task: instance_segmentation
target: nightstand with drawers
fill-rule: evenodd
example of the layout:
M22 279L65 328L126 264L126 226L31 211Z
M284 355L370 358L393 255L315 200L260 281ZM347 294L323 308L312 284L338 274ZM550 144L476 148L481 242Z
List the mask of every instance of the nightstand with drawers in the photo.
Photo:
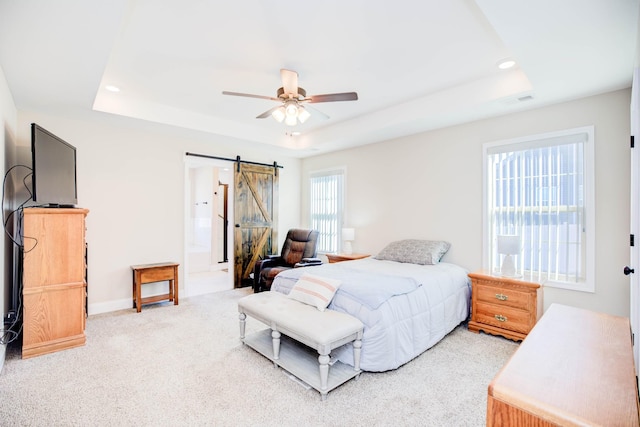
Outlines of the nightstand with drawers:
M472 314L468 326L470 331L477 332L482 331L489 334L498 335L517 341L525 338L542 314L543 309L542 298L542 288L540 283L526 277L516 278L494 275L485 271L481 271L468 274L472 282Z
M326 255L328 259L329 263L334 263L346 261L356 260L365 258L371 256L368 254L360 254L356 253L348 254L340 253L342 254L326 254Z

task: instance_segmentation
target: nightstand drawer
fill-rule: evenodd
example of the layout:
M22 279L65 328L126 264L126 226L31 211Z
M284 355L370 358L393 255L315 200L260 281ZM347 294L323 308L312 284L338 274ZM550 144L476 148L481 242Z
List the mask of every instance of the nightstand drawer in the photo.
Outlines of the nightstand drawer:
M529 292L520 291L511 287L500 287L488 285L484 283L494 283L478 280L475 291L477 292L477 300L480 302L485 302L498 305L503 305L524 310L529 310L532 305L532 298L536 297Z
M504 306L482 303L476 304L476 313L474 313L474 319L480 323L514 331L526 334L530 331L535 321L532 317L531 312Z

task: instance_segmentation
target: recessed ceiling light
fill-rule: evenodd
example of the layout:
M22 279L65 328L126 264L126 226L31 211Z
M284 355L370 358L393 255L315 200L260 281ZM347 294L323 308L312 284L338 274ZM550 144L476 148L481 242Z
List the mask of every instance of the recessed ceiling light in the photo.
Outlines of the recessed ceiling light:
M105 88L107 91L114 92L119 92L120 90L121 89L116 86L112 85L106 85Z
M497 65L498 68L503 70L511 68L514 66L515 66L516 62L514 60L510 59L503 59L498 62Z

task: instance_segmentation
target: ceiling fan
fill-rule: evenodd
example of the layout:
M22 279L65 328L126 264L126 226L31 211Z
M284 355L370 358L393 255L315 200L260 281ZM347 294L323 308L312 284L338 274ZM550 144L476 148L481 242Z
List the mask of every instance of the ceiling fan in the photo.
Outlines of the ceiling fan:
M288 126L295 126L298 122L303 123L311 116L307 108L301 104L308 103L314 103L344 101L353 101L358 99L357 92L351 92L317 95L307 96L305 90L298 86L298 73L290 70L282 69L280 71L282 83L282 87L278 88L276 97L257 95L225 91L221 92L225 95L239 96L271 100L280 102L280 105L274 107L257 116L256 118L265 118L271 115L276 120L280 122L284 121ZM312 109L327 118L326 114L322 113L317 110Z

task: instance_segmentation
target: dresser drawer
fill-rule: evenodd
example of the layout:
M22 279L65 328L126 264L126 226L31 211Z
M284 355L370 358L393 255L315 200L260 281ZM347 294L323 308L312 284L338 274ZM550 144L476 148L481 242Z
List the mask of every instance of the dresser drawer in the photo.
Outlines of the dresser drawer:
M479 302L485 302L499 305L503 305L524 310L528 310L532 307L533 298L536 296L530 292L522 291L512 287L504 287L494 286L492 282L478 280L477 285L475 288L477 300Z
M535 323L535 318L532 318L532 312L502 305L498 305L486 303L477 303L475 307L476 311L473 316L474 320L483 324L490 325L500 328L506 329L525 334L529 332Z

